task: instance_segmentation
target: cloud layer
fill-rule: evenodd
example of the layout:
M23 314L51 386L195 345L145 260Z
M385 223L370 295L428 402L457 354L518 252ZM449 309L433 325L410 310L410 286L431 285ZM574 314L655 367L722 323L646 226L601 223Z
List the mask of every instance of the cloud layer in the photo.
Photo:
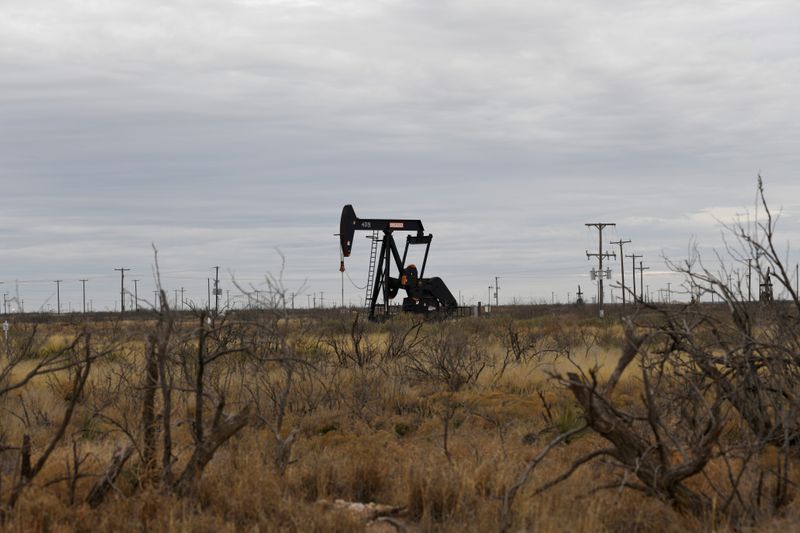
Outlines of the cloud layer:
M661 270L660 254L683 256L693 235L705 246L720 244L717 219L744 212L753 202L756 173L763 172L770 198L784 209L783 238L797 238L799 112L796 95L800 80L800 7L789 1L634 2L410 1L298 1L160 2L7 0L0 8L0 176L4 201L0 227L5 249L0 281L31 280L21 290L36 308L56 291L51 279L91 278L97 305L113 307L116 294L113 267L130 266L151 290L152 242L160 249L163 268L177 273L164 281L170 290L191 284L195 299L202 299L213 264L250 280L281 267L275 247L285 254L289 279L308 279L308 293L341 294L335 233L342 204L353 203L359 216L420 218L435 236L428 272L440 275L467 300L483 300L494 275L501 276L502 298L564 298L580 284L588 290L586 249L593 250L597 237L584 222L618 222L608 239L627 238L656 270ZM347 265L354 283L364 283L367 241L362 242ZM346 281L346 299L356 301L362 293ZM75 303L78 283L63 286ZM656 286L668 277L651 275Z

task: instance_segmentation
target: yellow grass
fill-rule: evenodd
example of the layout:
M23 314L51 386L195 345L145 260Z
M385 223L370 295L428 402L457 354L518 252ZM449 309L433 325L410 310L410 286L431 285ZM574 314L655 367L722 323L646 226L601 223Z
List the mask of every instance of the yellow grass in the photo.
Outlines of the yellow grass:
M74 441L87 460L82 469L87 473L99 474L117 446L128 440L102 420L93 420L87 403L79 407L65 438L35 483L26 491L3 525L7 531L346 531L365 529L365 522L317 503L321 500L371 501L404 507L402 518L409 530L472 532L499 529L502 498L528 462L555 436L540 395L544 397L557 424L574 424L581 414L571 396L549 376L598 366L602 378L612 372L620 351L610 346L577 347L570 359L546 357L508 366L500 377L498 366L487 368L478 381L453 392L436 383L405 379L401 364L387 362L383 367L339 369L331 382L338 401L321 402L310 412L304 407L303 390L294 391L282 432L285 437L292 427L299 430L290 465L281 477L272 463L276 442L269 428L254 423L222 446L204 472L197 497L180 499L155 485L138 487L140 473L135 455L118 481L117 490L95 511L82 502L95 478L80 479L76 488L77 503L71 506L66 482L47 483L65 474ZM664 502L626 489L591 491L615 478L611 467L596 461L578 470L573 477L541 495L533 496L535 488L563 472L577 457L606 445L599 436L587 432L553 450L515 499L513 531L656 531L727 530L727 526L681 515ZM22 390L0 399L0 435L6 444L18 446L24 433L32 435L35 461L63 413L65 373L35 380ZM174 420L176 472L187 459L193 445L187 424L193 414L190 395L176 402ZM16 451L0 452L1 502L6 500L18 468ZM800 514L794 502L783 514L765 518L758 528L780 532L800 525ZM98 363L86 394L101 395L107 379L120 369L121 362ZM463 328L484 328L489 356L497 360L505 354L499 339L489 337L500 327L498 322L477 323L464 321ZM136 388L130 388L128 402L106 412L113 417L139 417ZM628 373L616 394L635 400L641 394L635 372ZM127 360L142 357L144 338L126 340ZM553 332L553 320L538 318L523 323L526 327ZM51 333L45 345L59 347L75 332ZM46 416L50 423L22 415L21 404ZM371 342L386 343L387 333L378 326ZM620 341L621 329L615 325L602 329ZM444 422L450 412L447 454L444 448ZM26 362L15 370L14 377L22 375L34 362ZM256 384L251 375L241 383ZM303 335L313 337L314 331L304 330Z

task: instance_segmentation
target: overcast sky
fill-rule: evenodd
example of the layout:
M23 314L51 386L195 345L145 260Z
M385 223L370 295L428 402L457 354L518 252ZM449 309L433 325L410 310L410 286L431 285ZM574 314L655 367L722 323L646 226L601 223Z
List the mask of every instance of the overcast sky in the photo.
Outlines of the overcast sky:
M643 253L651 291L678 281L664 273L663 254L680 260L695 237L706 252L721 245L719 222L753 210L756 175L762 173L770 202L783 209L780 242L800 240L800 30L800 5L795 1L712 1L310 0L81 0L0 0L0 282L0 290L24 298L26 311L55 305L55 279L62 279L62 307L79 307L82 277L95 308L113 308L120 297L118 267L132 268L127 279L139 279L140 296L153 298L152 245L156 245L166 290L185 288L187 299L203 300L212 265L222 266L223 289L231 289L230 276L258 286L267 272L277 273L284 253L286 287L292 292L307 280L299 306L324 290L326 306L341 295L337 233L341 206L350 203L363 218L419 218L434 235L427 275L438 275L467 302L485 301L490 283L499 275L502 302L573 298L579 284L592 296L585 250L596 251L597 233L586 222L617 222L603 240L632 239L624 253ZM346 263L345 299L357 304L362 297L370 244L359 236Z

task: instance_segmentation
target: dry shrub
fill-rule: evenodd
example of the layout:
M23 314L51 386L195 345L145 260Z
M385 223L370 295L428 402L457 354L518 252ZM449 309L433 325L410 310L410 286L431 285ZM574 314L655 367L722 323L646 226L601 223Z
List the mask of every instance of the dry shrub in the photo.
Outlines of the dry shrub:
M305 501L315 501L321 499L342 499L350 501L393 503L394 497L392 490L396 481L397 458L402 456L402 451L396 442L394 436L387 431L381 431L371 435L356 436L328 433L315 439L298 450L298 454L303 457L302 463L290 471L287 482Z
M438 324L433 331L428 333L417 351L406 358L406 371L411 381L433 384L442 387L451 392L456 392L477 382L490 360L486 351L486 337L478 334L456 324Z
M25 492L3 527L13 531L67 530L118 531L353 531L365 527L348 515L317 504L319 499L376 502L405 507L410 530L499 531L503 497L528 463L559 431L579 429L584 420L575 398L546 375L598 364L597 379L606 383L619 356L619 326L611 319L601 322L582 311L548 308L547 312L515 310L516 344L503 344L497 337L509 323L508 315L419 326L409 316L387 324L359 324L362 347L369 346L370 353L359 359L346 339L354 320L332 312L291 322L293 330L280 329L252 312L238 331L251 353L236 351L206 366L205 429L211 429L218 399L225 397L227 414L245 402L257 403L259 419L222 445L197 482L196 492L179 497L158 480L146 477L135 453L102 505L94 510L80 503L95 479L86 477L77 484L78 503L70 506L67 481L52 481L65 475L72 439L78 439L81 453L92 453L83 470L95 476L102 471L116 444L126 441L125 431L140 440L143 350L97 364L67 433L38 479ZM561 475L580 457L609 445L592 433L578 433L556 446L535 471L514 502L510 531L665 531L747 529L724 516L687 518L674 510L668 501L620 488L619 463L609 458L580 467L570 479L538 494L536 489ZM51 390L42 378L2 401L0 444L17 444L24 431L31 435L35 461L63 411L65 387ZM183 347L174 376L172 452L176 474L186 464L195 445L192 429L198 406L192 387L197 323L176 325ZM608 399L618 410L639 417L638 426L644 426L642 368L638 362L631 365ZM689 488L710 494L729 474L722 456L711 458L703 474L686 481ZM766 512L751 523L767 530L791 529L798 524L798 503L792 500L777 513ZM726 452L741 444L751 432L747 424L729 416L719 439ZM679 438L689 419L680 417L678 395L653 403L664 410L671 433ZM11 478L18 474L19 452L12 449L0 452L3 479L2 500L6 502ZM785 464L781 449L764 449L750 463L753 472L775 470ZM283 439L298 431L282 475L271 458L279 445L274 430ZM141 320L134 329L110 328L108 335L131 336L150 332L153 325ZM759 485L749 470L739 486L744 499L753 496ZM158 418L157 460L161 462L163 418ZM17 397L24 397L30 423L24 423L10 413L26 418ZM334 337L338 340L339 356L323 341ZM774 477L764 476L764 491L774 489ZM743 460L728 452L734 471ZM498 362L509 357L505 371L498 372ZM162 398L158 395L154 409L161 415Z
M407 499L406 503L409 517L431 527L433 524L446 522L456 517L462 520L467 517L475 511L475 496L473 487L467 474L443 459L439 461L420 458L420 462L410 465L407 477Z

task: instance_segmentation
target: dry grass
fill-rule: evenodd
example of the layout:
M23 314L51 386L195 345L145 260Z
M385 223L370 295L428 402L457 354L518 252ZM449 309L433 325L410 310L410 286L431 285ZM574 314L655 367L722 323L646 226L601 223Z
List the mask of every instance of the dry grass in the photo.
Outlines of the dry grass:
M500 376L499 360L505 356L500 319L466 320L444 326L484 339L482 349L489 365L477 381L451 391L443 383L408 375L403 361L376 361L367 368L336 368L334 373L295 382L281 434L297 427L298 435L287 470L281 475L272 460L276 444L270 429L257 422L241 432L220 449L203 474L197 496L182 499L154 485L142 486L137 463L132 460L118 481L116 492L96 511L81 502L95 479L91 476L76 482L77 503L71 504L68 483L55 481L66 474L73 441L87 460L82 470L95 475L126 437L82 405L52 460L5 520L5 531L348 531L366 528L364 521L318 504L320 500L372 501L404 507L402 518L408 527L428 531L498 531L502 498L528 461L559 431L577 426L581 415L571 396L549 378L554 373L599 365L602 374L610 373L618 355L622 328L576 316L554 318L546 316L517 321L520 325L549 339L572 334L571 358L548 355L510 363ZM555 448L515 499L512 530L561 531L652 531L727 530L726 523L681 516L665 502L621 488L592 492L615 479L611 467L598 462L582 467L568 480L535 497L534 488L564 472L577 457L603 446L600 438L587 432ZM64 375L36 379L23 390L0 399L0 443L18 446L24 432L32 436L36 458L64 407ZM96 367L87 395L108 394L107 382L123 363L141 356L145 340L132 334L117 357ZM186 425L192 414L189 402L178 402L174 419L177 463L185 462L192 444ZM794 502L779 515L764 517L759 529L781 531L800 526L800 512ZM0 451L3 502L18 468L17 450ZM49 324L47 347L62 346L75 332ZM640 393L636 377L626 377L615 394L634 402ZM135 416L136 396L106 412L112 417ZM378 348L387 342L386 326L369 325L367 333ZM328 322L310 328L304 324L302 335L310 339L331 326ZM236 384L229 380L225 385L236 394ZM444 443L445 423L449 432L446 451ZM326 382L327 397L316 382ZM272 369L269 379L278 379L279 371ZM130 328L144 328L139 321Z

